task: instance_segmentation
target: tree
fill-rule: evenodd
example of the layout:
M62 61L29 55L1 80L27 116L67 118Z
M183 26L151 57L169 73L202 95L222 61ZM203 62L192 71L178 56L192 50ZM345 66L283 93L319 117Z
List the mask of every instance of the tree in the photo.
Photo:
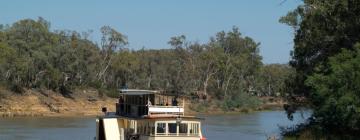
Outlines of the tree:
M225 33L224 31L216 34L216 38L211 39L209 45L220 48L215 55L216 55L218 59L217 63L219 70L216 75L217 86L224 92L224 98L227 98L229 89L231 91L242 91L243 93L247 93L250 87L255 87L256 85L255 81L256 81L255 77L259 71L260 66L262 66L261 57L259 54L259 47L260 43L255 42L254 40L249 37L243 37L237 27L233 27L232 31Z
M207 90L209 86L211 78L212 80L213 78L218 71L217 63L218 59L216 55L216 48L210 47L205 47L206 51L202 52L199 57L198 59L200 60L198 67L201 77L202 85L203 89L203 93L205 97L208 97L208 92Z
M14 59L15 50L9 47L8 45L4 43L0 43L0 73L3 73L0 76L0 81L3 80L5 81L9 79L12 73L12 72L9 68L12 66L10 65L9 65Z
M318 68L325 72L327 71L327 64L328 58L339 53L342 48L353 49L353 45L360 40L360 34L356 31L360 30L360 15L359 17L360 2L356 0L339 0L335 1L317 0L304 0L304 5L299 6L297 9L288 13L287 16L281 18L280 22L285 23L291 26L295 29L294 50L292 53L292 59L289 64L296 69L297 75L293 85L297 85L293 89L292 93L300 95L308 95L310 89L304 83L306 77L314 72L314 68Z
M116 81L116 83L112 84L114 88L119 87L127 87L125 86L132 87L137 87L136 82L134 82L136 79L136 73L138 69L139 65L139 60L136 54L130 51L120 51L122 52L118 52L112 56L113 58L112 57L113 62L111 64L110 70L110 74L112 78L110 81Z
M39 18L37 21L30 19L21 20L8 27L4 28L0 31L1 57L0 56L1 66L0 71L4 73L3 82L12 87L18 87L10 89L35 88L44 88L57 90L61 87L67 86L67 88L74 86L78 86L91 83L94 81L95 76L94 71L99 71L98 66L100 50L95 44L87 40L81 38L80 34L74 31L59 31L53 32L49 31L50 23L42 18Z
M182 35L170 38L169 43L172 48L156 50L152 49L130 50L127 45L127 37L110 26L103 26L100 30L102 34L102 41L99 45L87 39L90 32L81 34L75 31L67 30L50 30L50 23L42 18L37 20L27 19L18 21L11 25L0 29L0 83L15 91L21 92L25 89L48 89L62 92L64 96L68 97L73 89L77 88L92 87L104 91L114 91L119 88L132 88L162 90L181 95L192 95L196 94L209 102L213 101L226 101L226 109L232 109L251 104L254 100L250 100L249 93L253 88L260 92L271 84L271 92L279 91L283 87L282 80L288 69L277 65L273 67L263 66L259 52L259 43L248 37L242 35L237 27L227 32L223 31L217 33L206 43L193 42L186 40L186 36Z
M115 51L119 49L119 50L123 50L124 49L123 46L127 44L127 37L122 34L109 26L103 26L102 28L101 26L102 39L101 44L103 61L101 63L101 70L98 72L97 77L98 75L98 80L101 80L101 78L104 84L106 80L106 77L104 76L112 62L112 58L111 56L114 52Z
M265 65L261 67L260 76L258 79L258 83L259 87L257 88L258 94L262 95L273 96L278 96L280 95L285 96L286 90L286 85L285 83L292 74L294 74L293 70L289 65L283 64L268 64L270 65Z
M287 14L287 16L281 18L280 22L290 25L295 30L294 49L291 53L292 57L290 64L295 70L296 74L293 79L287 83L290 88L289 92L296 96L302 96L307 98L309 102L299 102L298 98L291 98L290 102L295 106L300 106L304 103L309 103L314 110L314 122L319 122L321 127L331 131L340 130L346 133L346 130L359 132L358 127L351 127L351 125L358 125L358 122L352 119L358 119L356 111L354 113L351 106L356 107L357 103L349 99L355 97L357 91L348 85L353 85L350 79L356 80L344 73L345 71L355 75L357 69L355 59L350 61L350 56L355 57L353 53L357 52L356 43L360 41L360 18L359 14L360 8L360 1L356 0L338 0L334 1L320 0L303 0L304 4ZM344 65L338 60L345 60ZM355 67L349 66L354 64ZM340 80L337 82L334 80Z
M171 54L173 58L171 62L170 63L171 67L167 67L167 68L172 75L169 75L168 79L172 86L171 91L177 93L177 94L181 93L185 93L190 91L192 90L188 88L192 86L189 84L191 80L190 73L189 75L190 71L191 63L190 65L191 59L189 51L188 53L189 42L186 41L186 37L183 35L179 36L172 37L168 43L169 44L174 48L171 52Z
M342 134L350 133L356 135L360 130L360 61L360 44L356 44L354 49L354 51L344 49L338 54L334 56L329 58L329 73L323 73L319 71L308 77L305 84L313 88L310 96L314 102L314 116L317 120L321 120L320 124L327 129Z

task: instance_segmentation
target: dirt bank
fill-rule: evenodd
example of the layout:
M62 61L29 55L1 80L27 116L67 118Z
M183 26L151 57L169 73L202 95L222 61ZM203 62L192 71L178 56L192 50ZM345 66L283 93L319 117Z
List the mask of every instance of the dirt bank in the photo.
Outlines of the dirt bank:
M92 116L102 115L101 108L103 107L107 107L109 111L115 111L115 104L117 101L117 99L101 96L97 90L93 89L80 90L76 90L72 93L65 96L59 93L49 90L35 90L37 89L28 90L24 93L20 95L9 91L5 89L0 89L0 117L35 116L69 116L73 117ZM265 97L261 97L263 104L256 109L252 109L244 108L238 109L231 111L225 111L220 109L222 108L213 103L209 103L204 106L203 103L186 101L185 110L185 115L212 114L229 114L240 113L265 110L275 110L282 109L283 104L285 103L281 98Z
M77 90L68 96L63 96L62 94L58 93L48 90L28 90L24 93L20 95L11 92L7 90L0 89L0 117L5 117L28 116L95 116L101 114L101 108L105 106L107 107L109 111L114 111L116 99L105 97L100 97L96 90Z
M282 98L280 97L259 97L259 99L262 103L258 107L254 108L238 108L231 110L223 110L219 104L218 101L208 101L190 102L186 102L185 108L186 112L185 113L189 115L194 115L199 114L206 115L231 114L247 113L256 111L275 110L284 110L283 107L287 102Z

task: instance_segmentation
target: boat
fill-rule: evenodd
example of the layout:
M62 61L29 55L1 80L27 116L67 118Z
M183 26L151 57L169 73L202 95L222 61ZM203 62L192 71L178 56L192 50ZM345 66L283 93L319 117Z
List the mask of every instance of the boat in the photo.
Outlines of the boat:
M198 117L185 115L184 106L185 108L185 99L178 96L164 93L164 92L149 90L124 89L119 92L119 98L116 104L116 112L107 112L107 108L101 108L105 115L99 116L96 120L96 140L206 140L201 131L201 122L203 119Z

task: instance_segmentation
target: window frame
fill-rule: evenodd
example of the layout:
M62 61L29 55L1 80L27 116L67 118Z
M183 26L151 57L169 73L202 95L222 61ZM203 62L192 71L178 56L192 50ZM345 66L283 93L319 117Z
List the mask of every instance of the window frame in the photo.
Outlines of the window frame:
M155 131L155 136L175 136L173 135L180 136L200 136L201 132L201 122L197 121L183 121L179 124L175 122L177 121L155 121L155 127L154 125ZM165 133L158 133L157 129L159 124L165 124ZM169 130L169 124L176 124L176 133L170 133ZM186 133L180 133L180 125L183 125L181 124L186 125ZM192 131L191 133L189 132Z

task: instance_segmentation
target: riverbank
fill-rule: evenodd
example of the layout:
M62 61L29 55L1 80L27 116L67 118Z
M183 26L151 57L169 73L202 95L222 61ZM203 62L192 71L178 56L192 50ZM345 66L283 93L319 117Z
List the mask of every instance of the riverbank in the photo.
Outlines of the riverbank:
M5 89L0 89L0 117L38 117L42 116L47 117L74 117L97 116L102 114L101 109L103 107L107 107L109 111L115 111L115 104L118 99L107 97L99 93L99 91L92 89L75 90L70 94L66 96L50 90L27 90L21 94L17 94ZM204 104L204 102L196 102L186 101L185 110L185 115L205 115L228 114L235 114L266 110L282 110L282 108L284 101L279 98L267 97L260 97L262 104L255 108L241 108L227 111L223 110L216 104L211 102Z
M279 97L258 97L258 99L261 103L257 106L249 107L244 107L236 108L232 110L224 110L221 106L221 101L207 101L191 102L187 102L186 107L185 105L185 110L189 110L185 113L192 115L200 114L201 115L208 115L235 114L248 113L252 112L261 111L272 111L283 110L283 107L285 103L286 105L286 101L283 99Z
M354 140L359 138L358 133L352 133L349 131L344 132L327 130L322 126L317 124L302 123L304 124L299 124L293 127L291 127L283 132L283 139L286 140L305 140L314 139L325 140L329 139L336 140Z
M20 95L20 94L13 93L7 90L1 89L0 92L0 117L23 117L50 116L92 116L101 115L101 107L107 107L109 111L114 111L116 99L103 96L96 90L91 89L85 90L76 90L69 95L65 96L59 93L48 90L27 90Z

